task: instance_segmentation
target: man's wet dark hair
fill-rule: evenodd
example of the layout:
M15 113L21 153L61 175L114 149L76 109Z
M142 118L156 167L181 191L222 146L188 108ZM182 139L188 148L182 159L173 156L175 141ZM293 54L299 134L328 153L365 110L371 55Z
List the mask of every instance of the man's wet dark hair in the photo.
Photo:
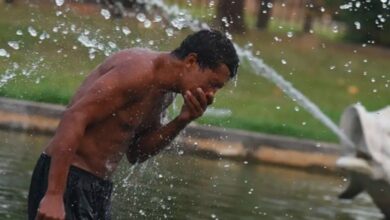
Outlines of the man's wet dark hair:
M217 68L221 64L225 64L230 71L230 77L233 78L237 74L237 70L239 62L239 59L232 43L225 35L220 32L216 30L202 30L190 35L183 41L179 47L172 51L172 54L179 59L184 59L188 54L193 53L197 54L197 62L201 68L208 68L213 69Z

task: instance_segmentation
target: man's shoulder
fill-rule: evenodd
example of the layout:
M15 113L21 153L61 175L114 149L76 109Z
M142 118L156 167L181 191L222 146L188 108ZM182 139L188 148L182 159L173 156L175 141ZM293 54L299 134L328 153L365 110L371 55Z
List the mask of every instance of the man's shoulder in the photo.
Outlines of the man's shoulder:
M139 71L143 70L147 70L152 67L152 62L150 62L155 56L156 52L147 49L141 48L129 48L131 49L127 49L119 51L110 56L107 60L109 62L113 65L123 70L133 70L137 69Z
M137 87L142 85L146 85L153 79L153 75L151 73L153 67L151 64L150 59L152 59L151 54L154 52L140 48L132 48L119 51L113 54L109 57L103 62L102 66L110 71L104 71L104 80L108 82L116 81L120 85L126 86Z
M147 59L154 56L157 52L146 48L127 48L129 49L124 49L116 52L110 56L111 59L119 61L138 61L142 60Z

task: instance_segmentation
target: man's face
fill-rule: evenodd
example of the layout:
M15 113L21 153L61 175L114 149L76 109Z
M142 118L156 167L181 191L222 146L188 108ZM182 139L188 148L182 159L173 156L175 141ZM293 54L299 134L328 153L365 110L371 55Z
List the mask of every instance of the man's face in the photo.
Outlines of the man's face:
M213 69L207 68L200 68L199 65L186 74L185 80L182 93L188 90L194 94L197 89L200 88L202 89L204 93L212 96L228 82L230 78L229 75L229 70L225 64L220 64L217 68Z

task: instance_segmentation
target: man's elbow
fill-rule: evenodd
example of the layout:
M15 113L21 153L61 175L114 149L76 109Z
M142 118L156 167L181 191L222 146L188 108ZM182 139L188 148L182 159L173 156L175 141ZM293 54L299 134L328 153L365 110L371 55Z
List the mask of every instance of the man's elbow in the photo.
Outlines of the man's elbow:
M62 118L62 122L72 122L72 124L76 124L83 125L87 124L87 115L83 112L82 112L71 108L64 111Z

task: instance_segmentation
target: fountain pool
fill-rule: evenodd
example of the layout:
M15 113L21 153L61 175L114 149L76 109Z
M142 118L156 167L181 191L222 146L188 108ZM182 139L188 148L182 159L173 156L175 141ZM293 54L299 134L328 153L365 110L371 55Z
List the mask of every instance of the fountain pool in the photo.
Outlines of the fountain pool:
M345 187L346 182L341 177L312 174L294 170L262 165L254 165L226 160L208 160L187 155L177 155L173 153L167 153L150 160L143 164L130 168L126 165L120 167L114 179L116 184L113 199L113 219L254 219L275 220L279 219L326 220L330 219L339 220L381 220L381 215L366 194L359 195L352 203L338 200L337 196ZM30 178L34 164L44 145L48 140L49 136L32 135L25 133L20 133L0 131L0 219L25 219L27 195Z

